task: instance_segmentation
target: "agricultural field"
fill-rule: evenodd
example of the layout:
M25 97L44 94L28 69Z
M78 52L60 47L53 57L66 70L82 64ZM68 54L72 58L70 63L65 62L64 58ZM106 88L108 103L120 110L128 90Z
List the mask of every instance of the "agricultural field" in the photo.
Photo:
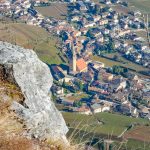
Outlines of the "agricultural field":
M128 14L129 10L129 8L128 7L124 7L120 5L114 5L116 6L112 6L113 10L114 10L119 13Z
M150 142L150 127L148 126L146 126L142 127L144 126L140 126L138 127L137 127L134 129L130 131L125 134L125 137L128 138L139 140L145 142Z
M138 123L141 127L141 133L142 133L141 137L141 139L144 134L146 138L148 135L148 133L144 132L147 127L149 132L150 128L145 126L147 124L149 124L150 126L150 122L147 120L146 120L139 118L132 118L125 116L116 114L106 113L99 113L94 116L92 115L89 116L85 115L77 114L73 113L63 112L63 116L67 124L72 130L73 134L75 134L74 138L80 138L83 136L82 134L88 135L87 134L88 131L90 133L88 138L92 137L94 133L95 138L96 137L102 138L104 137L113 139L118 142L120 140L116 137L119 135L130 125L133 123ZM129 138L127 144L123 144L123 147L128 147L128 150L133 149L140 147L144 147L144 142L134 136L132 137L126 136L126 138ZM150 146L149 144L148 146L149 141L147 141L148 143L145 143L146 147L145 150L149 150ZM128 136L128 132L133 132L135 135L134 131L136 132L136 126L135 129L134 128L128 131L127 134ZM98 119L104 122L104 124L99 124L97 119ZM79 135L76 135L78 134L79 132Z
M150 0L126 0L130 3L128 4L132 4L129 6L132 7L141 11L144 13L146 13L150 14Z
M43 15L47 17L53 17L59 19L63 19L67 18L65 17L67 13L67 4L61 3L51 3L51 5L50 6L42 7L35 7L35 9Z
M122 147L127 150L149 150L150 148L150 143L148 142L144 142L136 140L130 139L127 141L127 144L124 144Z
M111 7L114 8L116 11L122 13L120 12L127 14L129 10L139 10L144 14L149 14L150 16L150 0L127 0L129 3L129 7L127 8L128 7L123 7L118 5L114 6Z
M146 13L150 14L150 0L127 0L125 1L129 2L129 8L134 9L132 10L137 10L137 9L141 11L143 11L141 12L145 14ZM99 0L93 0L97 3L99 3ZM123 9L123 10L127 10L127 9L122 7ZM100 4L103 6L104 6L104 4ZM122 11L122 10L118 9L121 11ZM119 8L121 7L116 7Z
M60 51L56 48L57 39L51 35L49 35L49 33L43 29L39 27L34 26L30 26L22 23L15 23L9 22L11 23L0 23L0 39L1 41L5 41L22 46L25 48L34 49L34 50L42 61L49 64L58 64L63 63L62 59L58 56L61 55L62 55ZM58 54L59 52L59 55Z
M98 113L94 116L96 116L96 118L92 115L89 116L85 115L77 114L73 113L63 112L64 119L65 119L67 123L72 124L71 126L76 127L80 122L80 127L87 124L89 131L94 127L95 128L94 131L96 131L97 134L111 135L117 136L121 134L124 130L126 128L132 123L138 123L142 125L144 125L148 123L150 123L149 121L144 119L138 118L129 118L131 117L116 114L106 113ZM101 120L105 123L102 125L98 124L97 118Z

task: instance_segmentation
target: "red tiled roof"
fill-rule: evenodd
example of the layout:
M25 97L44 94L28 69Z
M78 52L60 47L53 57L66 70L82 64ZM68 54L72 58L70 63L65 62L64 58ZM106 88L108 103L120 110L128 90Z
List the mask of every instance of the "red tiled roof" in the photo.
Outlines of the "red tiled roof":
M77 70L81 71L87 68L87 65L83 58L79 59L78 59L76 63L77 69Z
M76 110L80 112L85 112L90 110L87 106L83 106L79 108Z

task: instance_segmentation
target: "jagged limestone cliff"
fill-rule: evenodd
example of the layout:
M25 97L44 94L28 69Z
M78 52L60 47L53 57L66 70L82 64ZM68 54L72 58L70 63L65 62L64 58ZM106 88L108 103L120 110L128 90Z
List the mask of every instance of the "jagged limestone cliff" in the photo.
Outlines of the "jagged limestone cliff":
M53 81L50 71L47 65L40 61L34 51L27 49L22 48L5 42L0 42L0 65L3 66L5 74L8 80L18 85L24 97L24 101L21 103L14 101L11 107L12 110L15 110L16 114L23 120L27 128L25 135L36 138L41 139L61 140L67 144L66 134L68 129L62 116L60 112L56 108L50 98L49 91Z

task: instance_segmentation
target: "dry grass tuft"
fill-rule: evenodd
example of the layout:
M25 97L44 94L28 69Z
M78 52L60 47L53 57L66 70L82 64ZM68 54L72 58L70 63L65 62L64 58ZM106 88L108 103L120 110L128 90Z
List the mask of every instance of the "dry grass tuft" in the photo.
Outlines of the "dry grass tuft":
M7 137L7 135L1 135L0 138L0 150L33 150L33 142L32 144L31 140L25 139L27 138L19 137Z

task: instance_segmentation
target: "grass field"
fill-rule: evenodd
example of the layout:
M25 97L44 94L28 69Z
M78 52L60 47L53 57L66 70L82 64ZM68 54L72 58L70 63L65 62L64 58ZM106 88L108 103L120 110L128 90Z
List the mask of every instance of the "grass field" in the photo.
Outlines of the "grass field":
M102 120L104 121L104 125L99 125L95 117L91 116L84 115L72 113L65 112L63 113L64 119L65 119L67 123L72 124L73 127L76 127L81 121L81 123L80 127L86 124L87 124L89 129L93 128L94 127L97 134L104 134L106 135L111 134L115 136L117 136L122 133L123 130L132 123L139 123L143 125L150 122L147 120L146 120L139 118L132 118L125 116L116 114L106 113L97 113L96 116L97 118Z
M58 64L62 63L62 61L58 54L59 52L61 56L61 54L59 50L57 49L55 45L57 41L56 37L55 39L51 34L51 36L43 29L35 26L31 26L21 23L7 23L9 24L0 23L0 39L1 41L5 41L22 46L26 48L30 48L35 50L40 59L46 63L51 64Z
M89 95L85 93L83 93L77 94L79 93L75 94L72 96L66 97L68 100L73 101L80 101L78 100L89 98Z
M150 143L138 141L138 140L129 139L126 145L124 146L122 147L124 147L128 150L150 150Z
M47 17L52 17L60 19L65 19L65 17L67 13L67 4L59 3L51 3L51 5L46 7L35 7L36 10L42 14Z
M142 135L143 135L142 131L145 131L145 127L146 128L144 125L150 123L148 120L146 120L139 118L132 118L125 116L116 114L104 113L100 113L96 114L96 117L101 120L105 122L104 123L103 125L99 124L97 120L94 116L90 116L78 114L73 113L63 112L63 115L66 122L71 128L75 128L76 129L71 132L73 132L78 129L82 130L82 132L77 136L74 137L77 138L81 138L83 133L85 134L84 131L89 132L90 132L89 137L90 139L95 133L95 137L103 138L103 137L107 138L111 138L117 140L117 136L121 134L131 123L138 123L144 128L141 128L141 130ZM134 150L139 147L144 147L144 142L137 140L137 138L135 137L131 137L129 138L127 146L125 143L123 147L128 147L128 150L129 150L132 148ZM149 150L149 144L147 147L147 143L145 143L146 147L145 150ZM145 135L145 138L147 138L149 134L147 132ZM133 132L134 132L135 135L134 129L130 131ZM150 130L150 127L148 127L147 126L148 130Z
M132 9L137 10L137 9L143 12L143 13L147 13L150 14L150 0L127 0L125 1L129 2L129 7ZM98 0L93 0L98 3L100 1ZM126 8L122 8L125 9L126 11ZM103 5L102 3L101 5Z

